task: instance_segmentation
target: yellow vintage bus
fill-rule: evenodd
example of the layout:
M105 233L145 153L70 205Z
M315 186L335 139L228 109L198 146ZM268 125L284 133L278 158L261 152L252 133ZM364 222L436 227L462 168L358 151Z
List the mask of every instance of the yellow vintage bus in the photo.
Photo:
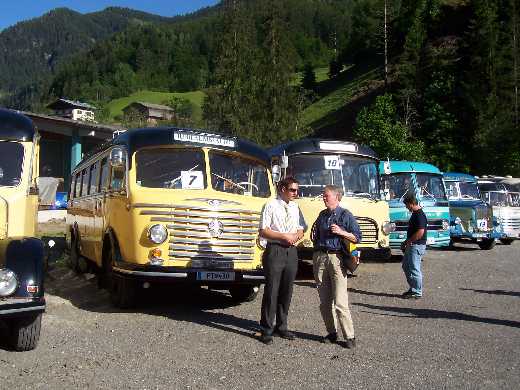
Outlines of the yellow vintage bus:
M113 304L119 307L132 306L139 288L148 288L152 282L180 282L204 285L217 289L229 289L231 296L238 301L248 301L254 299L264 278L261 263L262 250L258 241L258 230L261 210L267 199L274 195L267 153L255 144L241 139L196 130L173 128L143 128L125 132L79 163L72 173L67 219L71 266L77 271L85 271L89 265L94 265L109 291Z
M31 120L25 116L12 111L0 109L0 321L7 325L8 333L8 342L13 349L21 351L34 349L39 341L42 314L45 310L44 287L44 256L43 243L35 237L37 223L38 193L36 182L38 171L39 136Z
M388 259L391 255L389 235L395 228L394 224L390 223L388 203L381 196L379 188L378 159L374 151L367 147L350 142L309 138L291 142L276 146L269 150L273 165L273 175L275 179L292 176L299 181L299 197L298 202L307 223L311 225L324 207L322 197L323 188L327 185L336 185L343 189L344 195L340 205L352 212L360 226L362 233L362 239L358 246L363 258L377 258ZM312 259L312 243L309 236L310 228L299 246L299 255L301 259Z

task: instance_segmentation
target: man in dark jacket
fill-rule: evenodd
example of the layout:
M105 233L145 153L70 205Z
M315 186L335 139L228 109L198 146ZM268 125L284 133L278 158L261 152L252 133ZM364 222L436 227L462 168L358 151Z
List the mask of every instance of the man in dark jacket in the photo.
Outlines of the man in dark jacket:
M422 277L421 266L422 258L425 253L426 247L427 225L427 219L425 214L419 205L417 200L413 194L407 193L404 198L403 201L407 209L412 213L408 223L407 235L407 239L403 242L402 247L404 253L402 265L403 270L409 285L409 289L401 296L406 299L418 299L422 297Z

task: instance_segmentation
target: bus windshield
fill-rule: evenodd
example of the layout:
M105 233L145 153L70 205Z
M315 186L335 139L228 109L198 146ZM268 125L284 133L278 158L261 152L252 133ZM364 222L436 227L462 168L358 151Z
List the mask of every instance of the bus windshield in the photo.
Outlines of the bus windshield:
M145 149L137 151L135 156L136 166L136 178L137 184L144 187L157 188L180 189L204 189L206 185L204 154L202 150L181 150L173 148L156 148L152 149Z
M410 173L396 173L398 174L383 175L382 180L384 190L388 192L390 200L401 200L404 196L404 195L411 186L412 181Z
M24 148L22 144L14 142L0 142L0 186L16 186L20 184L21 180L24 151Z
M375 198L379 198L378 175L376 160L361 157L346 155L328 155L302 154L289 157L289 165L287 169L287 176L293 176L299 183L299 192L301 197L314 197L320 195L326 185L336 185L343 189L345 196L354 196Z
M485 200L493 206L502 207L503 207L507 206L508 202L507 201L507 192L489 191L489 192L485 192L483 193Z
M265 198L270 196L269 180L266 167L258 162L235 155L210 151L209 156L212 188L217 191Z
M520 193L509 192L509 206L514 207L520 207Z
M417 180L417 184L419 188L419 196L423 199L443 200L447 200L447 199L441 175L435 174L421 173L417 173L416 176Z
M477 183L471 182L461 182L459 183L460 193L460 197L464 199L480 199L480 193L478 188Z

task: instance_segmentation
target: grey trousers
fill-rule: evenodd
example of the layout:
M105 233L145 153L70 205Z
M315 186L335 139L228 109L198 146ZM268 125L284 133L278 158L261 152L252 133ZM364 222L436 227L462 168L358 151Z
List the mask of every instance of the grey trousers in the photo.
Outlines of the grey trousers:
M320 301L320 311L328 333L337 333L337 329L336 322L339 326L345 339L354 338L354 328L349 307L348 296L346 271L341 265L341 259L335 254L317 251L313 255L313 263L314 277L317 285Z
M264 293L262 301L260 326L263 334L271 335L275 329L283 331L287 331L287 318L293 291L293 284L296 276L298 265L297 251L295 247L284 247L280 245L270 243L264 252L263 263L263 267L266 279L264 289Z

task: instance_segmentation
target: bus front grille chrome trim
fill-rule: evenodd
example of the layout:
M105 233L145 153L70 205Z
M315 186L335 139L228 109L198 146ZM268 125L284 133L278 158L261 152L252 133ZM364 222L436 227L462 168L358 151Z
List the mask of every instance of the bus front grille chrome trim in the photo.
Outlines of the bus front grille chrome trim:
M248 255L244 255L222 256L213 256L195 253L193 254L170 251L169 254L170 258L175 258L176 260L180 260L184 258L191 259L210 259L214 261L232 261L236 260L243 261L252 261L252 257ZM217 253L214 254L218 255Z
M223 240L215 242L201 242L200 240L196 240L179 238L174 238L169 241L169 243L174 244L191 244L196 245L219 246L231 246L235 247L238 246L251 248L255 246L253 243L241 241L223 241Z
M231 248L218 248L206 246L191 247L180 245L170 245L168 249L173 250L190 252L201 253L212 253L216 255L222 253L230 254L231 253L239 253L252 254L255 252L251 249Z
M219 212L211 211L210 213L192 212L178 211L180 212L162 211L144 210L140 212L140 215L156 215L173 216L196 217L211 218L209 219L217 218L220 220L235 220L237 219L249 221L257 221L258 217L249 215L245 216L237 214L233 215L223 215Z
M210 239L214 237L209 234L209 232L203 233L198 232L198 233L187 231L183 232L171 232L169 236L195 237L202 238L206 238ZM219 239L224 240L254 240L256 236L250 235L240 235L222 234L219 238Z
M171 230L181 230L181 232L185 230L196 231L200 231L207 232L208 230L206 226L202 225L199 226L195 225L190 225L190 226L178 224L170 224L166 226L166 227ZM254 234L258 233L258 229L249 229L225 228L225 232L232 233L247 233ZM225 224L222 225L226 226ZM226 225L229 226L231 225Z
M358 223L362 234L362 238L360 244L375 244L378 240L378 227L377 223L373 219L365 217L355 217Z

